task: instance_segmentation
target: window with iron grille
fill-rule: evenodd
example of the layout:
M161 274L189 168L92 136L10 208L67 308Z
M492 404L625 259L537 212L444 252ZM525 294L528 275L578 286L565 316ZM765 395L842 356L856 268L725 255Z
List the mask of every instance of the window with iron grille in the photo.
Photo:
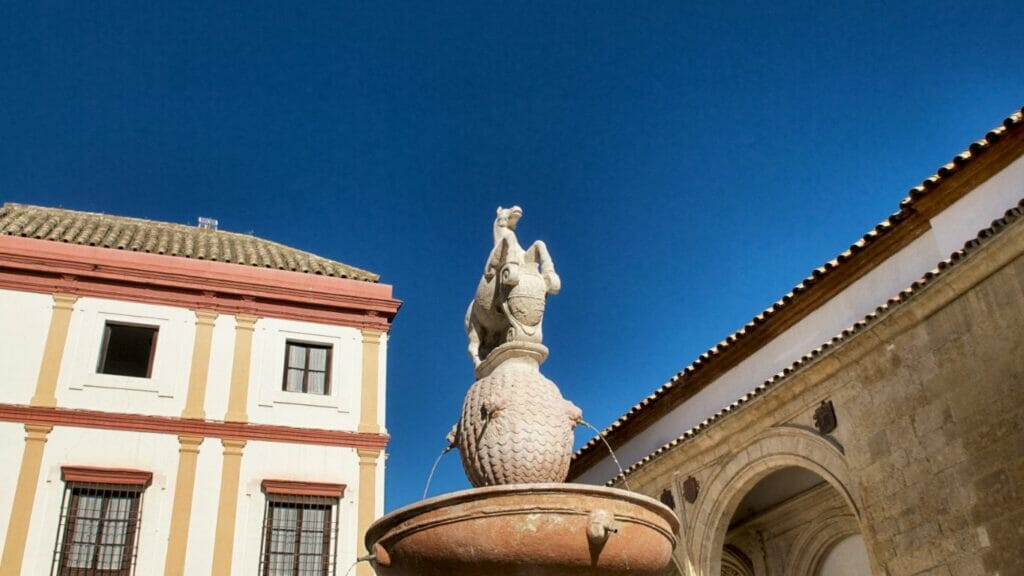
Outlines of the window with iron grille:
M158 332L158 327L109 322L105 323L103 339L97 367L97 373L146 378L151 378Z
M328 345L314 344L291 341L287 341L286 346L285 371L283 385L284 391L326 395L330 393L330 368L332 347Z
M55 576L129 576L133 574L137 552L137 535L141 518L143 494L152 474L140 471L63 467L65 487L51 573Z
M344 489L344 485L301 483L282 481L264 480L263 485L266 498L260 575L265 576L335 576L336 570L338 504Z

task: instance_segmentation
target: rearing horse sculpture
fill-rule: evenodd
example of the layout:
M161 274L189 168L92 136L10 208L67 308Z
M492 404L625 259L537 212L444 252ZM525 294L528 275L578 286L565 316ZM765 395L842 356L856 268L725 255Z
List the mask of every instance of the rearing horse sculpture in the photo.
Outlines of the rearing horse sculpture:
M541 344L542 340L542 324L546 295L559 293L560 281L545 244L537 240L526 251L521 247L515 234L516 226L523 213L521 208L514 206L508 209L499 207L493 226L494 244L487 261L474 298L466 312L465 325L469 341L468 350L475 366L479 366L492 350L503 344L516 341Z

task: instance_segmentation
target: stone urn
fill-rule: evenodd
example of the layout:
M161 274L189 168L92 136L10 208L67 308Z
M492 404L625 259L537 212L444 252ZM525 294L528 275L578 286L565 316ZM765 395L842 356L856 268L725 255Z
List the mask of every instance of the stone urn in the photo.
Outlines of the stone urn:
M530 347L506 345L491 352L496 359L508 354L490 373L476 381L466 394L455 438L465 472L471 483L476 487L520 483L547 483L564 481L568 473L574 438L573 429L582 416L579 408L563 398L556 384L540 374L538 360L542 355L541 344Z

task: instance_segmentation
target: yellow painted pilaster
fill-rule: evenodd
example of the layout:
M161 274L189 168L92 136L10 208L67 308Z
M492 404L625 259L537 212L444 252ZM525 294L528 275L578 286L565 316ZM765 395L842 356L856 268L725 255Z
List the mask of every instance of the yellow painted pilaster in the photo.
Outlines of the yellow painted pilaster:
M183 576L192 506L199 447L205 438L186 436L179 436L179 458L172 509L167 553L164 572L165 576Z
M362 330L362 367L360 421L357 428L358 432L365 433L382 433L378 420L379 358L380 344L382 333L377 331Z
M247 422L247 404L254 326L258 318L253 316L243 315L236 315L235 345L234 352L227 412L225 416L225 421L232 422Z
M364 538L370 526L376 518L377 500L377 467L380 454L380 450L362 449L357 449L359 461L359 481L358 498L357 537L356 550L365 550ZM374 572L371 566L365 562L360 562L356 568L356 576L374 576Z
M217 315L216 311L196 310L196 328L185 409L182 413L182 418L205 419L205 412L204 408L214 325Z
M244 440L222 439L223 451L223 462L217 518L215 532L215 544L211 576L230 576L232 572L232 562L234 535L236 523L240 472L243 449L246 443Z
M21 576L22 566L36 491L39 481L43 453L48 434L52 430L52 426L27 424L24 452L23 453L2 556L0 560L0 576Z
M74 304L79 296L66 294L53 294L54 301L51 318L36 386L35 393L30 402L32 406L56 407L56 402L55 394L59 372L64 352Z

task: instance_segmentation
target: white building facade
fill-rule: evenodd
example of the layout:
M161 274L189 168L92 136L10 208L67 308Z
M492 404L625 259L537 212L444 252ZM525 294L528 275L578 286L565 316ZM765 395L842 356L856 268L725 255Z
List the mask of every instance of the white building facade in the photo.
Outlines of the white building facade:
M0 476L0 575L243 574L343 574L364 551L361 540L367 526L383 512L387 336L400 304L374 274L249 236L127 218L10 204L0 207L0 457L8 472Z

